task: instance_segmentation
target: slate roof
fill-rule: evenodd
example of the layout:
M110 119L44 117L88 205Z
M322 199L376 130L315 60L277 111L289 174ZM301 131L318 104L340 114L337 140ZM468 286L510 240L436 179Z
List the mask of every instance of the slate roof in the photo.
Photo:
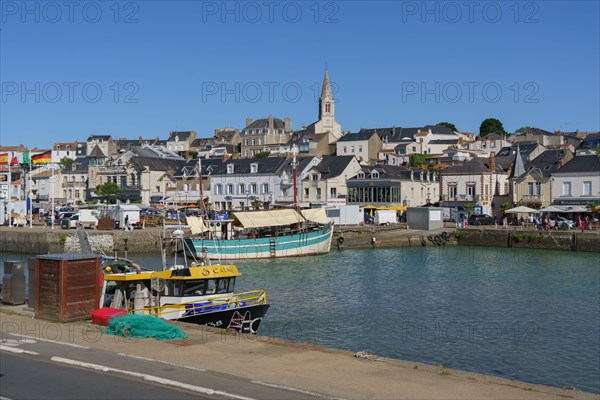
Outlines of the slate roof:
M197 170L198 164L198 159L189 160L182 164L177 170L174 174L175 177L191 176L195 176ZM202 159L201 162L202 172L203 176L206 176L220 170L223 164L223 160L219 158L213 159Z
M349 133L343 136L339 139L338 138L338 143L341 142L360 141L364 141L369 140L372 136L376 134L376 132L374 131L362 131L362 130L357 133Z
M227 130L223 131L220 131L214 134L215 138L220 140L231 141L237 132L236 130Z
M353 160L355 156L324 156L319 164L311 169L317 171L321 174L321 179L330 179L338 176L342 174L343 172Z
M100 140L107 141L113 138L112 137L111 135L100 135L90 134L90 135L87 140L87 141L96 140Z
M563 174L580 173L590 173L596 175L596 176L600 175L600 156L596 155L584 155L580 156L577 156L569 161L563 166L553 173L553 175Z
M373 131L378 133L382 140L386 140L389 142L398 142L402 140L413 140L419 131L427 133L430 128L433 134L440 135L455 135L453 131L446 127L434 125L426 125L422 127L411 127L403 128L398 126L394 127L378 128L362 128L359 132Z
M176 170L180 168L185 162L184 160L177 160L160 158L152 157L132 157L129 161L140 169L143 169L147 167L152 171L167 171L168 169L172 169Z
M405 167L389 165L383 164L384 165L369 166L365 166L360 169L367 175L371 173L375 170L379 172L379 176L378 180L410 180L411 174L411 170L413 173L416 180L422 172L429 173L429 172L418 168L410 169ZM360 180L356 177L352 177L349 181L354 180ZM361 182L365 179L360 179Z
M442 175L461 175L491 173L490 164L490 158L475 157L470 160L462 164L453 166L446 169L441 172ZM504 173L506 170L496 161L496 172L500 173Z
M458 139L446 140L430 140L428 144L450 145L454 145L458 144L460 139L456 138Z
M107 158L97 144L92 150L88 156L90 157L101 158Z
M512 146L508 147L503 147L496 153L496 157L514 156L516 152L517 145L520 153L526 158L532 152L536 149L539 144L535 141L523 141L521 142L515 142Z
M256 163L258 166L257 174L273 174L280 170L285 165L291 161L287 159L278 157L269 157L265 158L241 159L229 159L222 164L220 169L216 170L213 175L227 174L227 165L232 164L234 165L234 174L250 174L250 164Z
M179 141L187 141L192 135L196 135L194 131L181 131L177 132L170 132L169 136L168 141L175 141L175 137L178 137Z
M534 170L540 175L544 177L548 177L554 172L560 168L561 160L563 160L566 155L566 150L562 149L551 149L545 151L539 155L534 160L525 163L525 170L528 172Z
M267 118L263 118L252 122L252 123L244 128L245 129L258 129L265 128L265 129L269 127L269 119ZM274 129L285 129L285 122L278 118L273 118L274 124Z

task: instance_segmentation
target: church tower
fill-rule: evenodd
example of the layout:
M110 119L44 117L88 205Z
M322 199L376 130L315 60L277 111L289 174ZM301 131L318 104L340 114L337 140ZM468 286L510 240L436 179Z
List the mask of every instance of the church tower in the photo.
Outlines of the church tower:
M328 133L328 143L331 144L336 142L342 135L341 126L335 119L335 106L327 69L325 71L321 95L319 99L319 120L308 126L307 130L314 134Z
M319 120L324 122L324 126L332 126L331 121L335 120L334 105L334 101L330 85L327 68L325 72L323 83L321 96L319 100Z

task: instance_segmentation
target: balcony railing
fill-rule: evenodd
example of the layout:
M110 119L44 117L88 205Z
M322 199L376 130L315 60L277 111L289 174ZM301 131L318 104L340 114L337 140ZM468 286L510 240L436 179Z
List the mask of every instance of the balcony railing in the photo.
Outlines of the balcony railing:
M450 195L442 195L441 198L442 201L471 202L479 202L482 196L478 195L459 194L454 196Z

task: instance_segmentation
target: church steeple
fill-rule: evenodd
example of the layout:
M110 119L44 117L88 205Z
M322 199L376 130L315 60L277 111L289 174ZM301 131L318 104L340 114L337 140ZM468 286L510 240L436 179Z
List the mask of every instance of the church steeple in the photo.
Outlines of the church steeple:
M334 101L330 85L328 73L327 68L325 71L323 83L321 96L319 100L319 120L323 120L325 118L335 119L334 108Z

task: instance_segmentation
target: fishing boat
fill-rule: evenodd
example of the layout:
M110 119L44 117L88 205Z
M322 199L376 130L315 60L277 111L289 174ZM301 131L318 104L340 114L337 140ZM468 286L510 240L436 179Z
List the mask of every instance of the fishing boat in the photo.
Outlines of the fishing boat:
M324 209L310 209L297 211L293 209L281 209L277 210L234 212L226 220L204 220L200 217L188 217L187 222L191 229L192 237L185 239L186 244L185 248L190 249L193 256L197 257L208 255L211 259L228 260L257 259L291 257L325 254L330 252L333 227L327 218Z
M158 271L143 269L138 265L127 260L111 260L105 264L101 294L100 307L107 307L114 313L126 313L157 316L166 320L174 320L235 330L244 333L257 333L261 322L269 307L265 290L255 290L239 293L234 292L236 280L241 274L235 265L210 265L210 259L193 260L187 267L187 258L183 258L183 265L177 265ZM183 232L179 230L173 234L181 239Z

